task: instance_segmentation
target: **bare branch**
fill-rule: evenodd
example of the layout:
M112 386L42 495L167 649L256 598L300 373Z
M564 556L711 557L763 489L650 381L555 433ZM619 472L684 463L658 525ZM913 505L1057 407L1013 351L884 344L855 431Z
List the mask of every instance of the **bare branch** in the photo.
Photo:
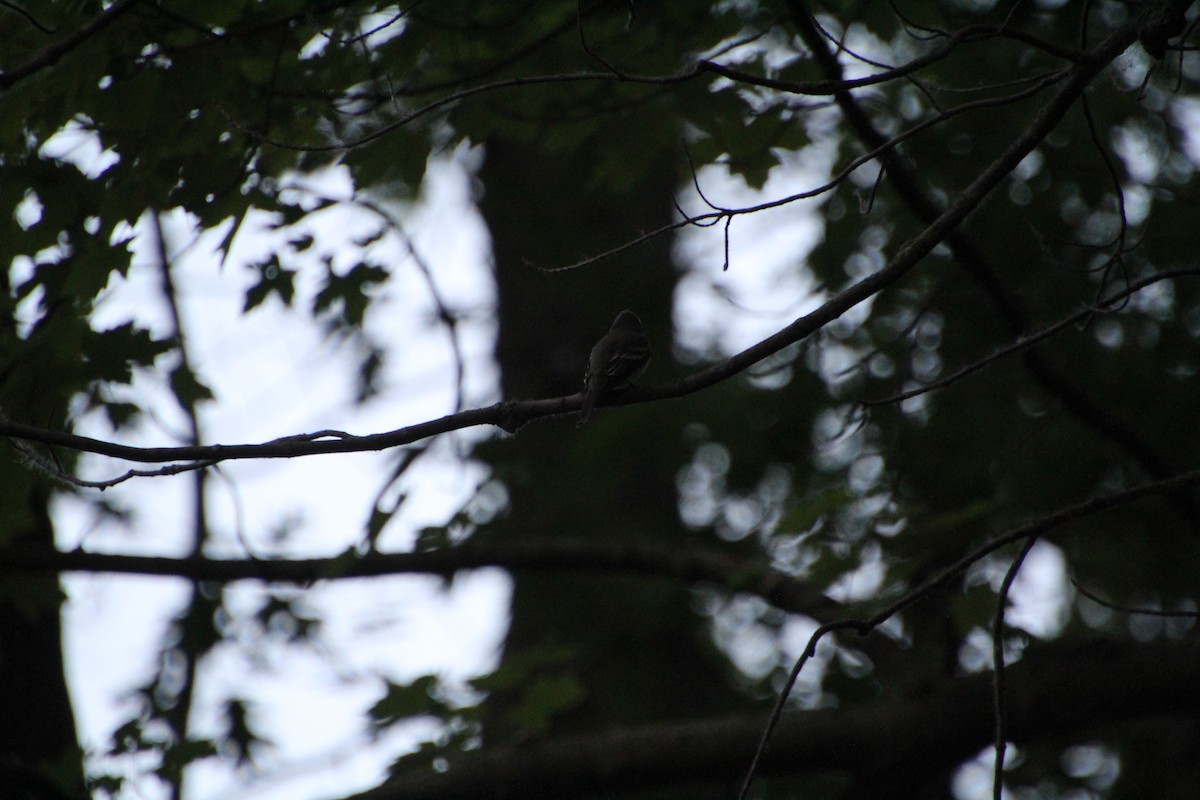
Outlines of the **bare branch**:
M985 108L1005 105L1031 97L1061 80L1068 73L1062 70L1037 76L1022 90L999 97L966 102L924 120L879 144L869 151L854 158L827 182L811 189L744 207L727 208L711 205L701 191L699 196L715 210L683 218L676 222L645 232L617 246L567 265L541 270L548 273L566 272L590 265L635 247L651 239L688 226L705 227L717 224L721 220L778 208L826 193L840 185L857 169L870 161L892 154L897 146L908 139L957 115Z
M39 31L46 34L51 35L57 32L57 29L45 25L30 13L15 3L8 0L3 0L0 4L0 8L8 10L21 16Z

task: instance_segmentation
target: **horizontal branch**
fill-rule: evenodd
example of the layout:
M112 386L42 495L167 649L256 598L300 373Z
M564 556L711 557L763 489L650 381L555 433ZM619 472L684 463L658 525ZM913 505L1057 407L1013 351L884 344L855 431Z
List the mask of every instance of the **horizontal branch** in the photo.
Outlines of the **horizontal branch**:
M164 463L182 461L209 461L215 463L230 460L268 458L286 458L323 454L378 451L409 444L444 433L476 426L491 424L513 432L532 419L578 410L582 397L576 395L540 400L502 402L488 407L465 411L383 433L358 436L340 431L327 431L283 437L263 443L161 447L139 447L114 443L60 431L49 430L0 419L0 436L8 437L141 463Z
M445 771L413 770L369 791L353 796L352 800L432 800L465 797L571 797L705 781L728 783L736 779L752 753L761 721L756 715L618 728L600 733L558 737L522 746L487 748L474 752L445 755ZM832 770L888 783L897 797L970 758L990 743L992 732L990 675L982 674L947 680L920 700L890 701L788 714L781 723L762 764L762 772L779 776L826 773ZM1008 735L1019 743L1065 733L1094 732L1101 726L1164 715L1192 719L1200 712L1200 693L1179 690L1200 682L1200 642L1146 645L1091 644L1085 647L1048 646L1030 654L1008 670Z
M454 548L421 552L359 555L351 552L332 558L269 560L153 557L93 553L80 550L68 552L14 548L2 552L0 575L79 572L172 576L223 583L249 579L302 584L317 581L408 574L448 576L463 570L496 567L514 571L571 570L594 572L622 572L673 579L685 584L710 583L729 591L756 595L782 610L811 616L839 608L838 604L805 581L760 564L707 548L690 547L686 549L636 542L610 542L557 540L501 544L468 543Z
M464 570L494 567L515 571L532 570L614 571L676 579L685 583L711 583L729 591L754 594L784 611L822 617L841 606L803 579L773 569L760 562L735 557L711 548L690 546L685 549L637 541L554 540L497 544L473 542L445 549L404 553L372 553L361 557L352 551L330 558L288 559L228 559L139 556L15 547L4 550L0 565L0 575L79 572L173 576L222 583L255 579L273 582L298 583L404 574L449 576ZM1071 522L1127 504L1200 486L1200 469L1144 485L1090 499L1027 522L987 540L927 580L865 619L845 619L830 626L866 633L951 580L979 560L1013 542L1033 536L1044 537Z

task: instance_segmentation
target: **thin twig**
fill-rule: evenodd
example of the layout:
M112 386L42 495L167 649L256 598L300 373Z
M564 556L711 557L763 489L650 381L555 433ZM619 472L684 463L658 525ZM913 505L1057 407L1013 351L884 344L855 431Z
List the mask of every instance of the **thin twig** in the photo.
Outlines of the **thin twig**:
M1076 326L1098 313L1109 310L1114 306L1125 301L1148 286L1166 280L1200 275L1200 267L1167 271L1148 276L1129 285L1123 290L1100 301L1094 306L1088 306L1028 336L1023 336L1008 346L1000 349L985 357L963 367L942 379L880 399L858 401L862 407L873 407L896 404L918 396L945 388L1003 358L1030 350L1064 329Z
M19 15L41 32L50 35L56 33L57 29L43 24L29 12L15 3L8 0L3 0L0 4L1 7Z
M458 318L456 313L451 310L433 276L433 270L417 248L413 240L397 216L377 203L357 193L348 202L368 210L379 216L398 237L423 279L434 303L439 321L445 325L454 363L454 375L455 399L453 408L456 413L463 410L465 401L465 360L458 330Z
M1115 604L1102 598L1096 594L1086 589L1072 576L1069 580L1076 590L1083 596L1108 609L1131 615L1142 615L1169 618L1200 619L1200 612L1192 611L1167 611L1159 609L1128 607Z
M1038 540L1038 536L1030 536L1025 541L1022 547L1009 566L997 596L997 608L992 630L993 667L994 757L993 780L993 800L1002 800L1002 779L1007 743L1004 707L1005 681L1004 633L1006 609L1009 593L1019 571L1026 558Z
M1064 70L1045 75L1033 85L1023 90L997 98L990 98L967 102L922 121L853 159L829 181L814 188L749 206L718 210L694 215L643 233L617 246L566 265L540 269L547 273L567 272L591 265L631 249L660 236L688 226L714 224L724 218L757 213L778 208L826 193L836 188L861 166L891 151L908 139L957 115L985 108L1005 105L1031 97L1063 79L1068 73Z

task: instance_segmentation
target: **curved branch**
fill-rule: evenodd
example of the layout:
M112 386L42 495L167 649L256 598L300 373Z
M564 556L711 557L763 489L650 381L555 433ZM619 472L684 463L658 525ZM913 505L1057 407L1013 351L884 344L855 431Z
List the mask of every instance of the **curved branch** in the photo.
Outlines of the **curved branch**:
M1038 537L1034 535L1027 538L1007 570L998 593L996 613L993 623L992 636L993 673L992 678L994 731L993 800L1002 800L1003 778L1008 737L1007 690L1005 655L1005 619L1011 588L1025 560L1038 541Z
M458 315L452 311L436 281L431 267L419 250L397 215L373 200L356 193L345 202L366 209L381 218L386 226L394 232L409 256L421 277L437 311L438 320L445 325L454 363L455 412L463 411L465 386L465 359L458 329ZM338 202L332 198L322 197L325 201Z
M25 20L39 31L48 35L52 35L57 32L57 29L44 24L37 19L34 15L9 0L4 0L0 3L0 7L16 14L24 18Z
M1004 26L974 25L962 28L951 35L937 47L905 64L857 79L838 78L801 82L780 80L754 74L709 60L702 60L697 64L701 70L714 73L733 81L802 96L828 96L858 88L875 85L910 75L949 56L961 44L1003 36L1015 38L1068 61L1075 61L1080 55L1077 51L1061 48L1051 43L1013 30Z

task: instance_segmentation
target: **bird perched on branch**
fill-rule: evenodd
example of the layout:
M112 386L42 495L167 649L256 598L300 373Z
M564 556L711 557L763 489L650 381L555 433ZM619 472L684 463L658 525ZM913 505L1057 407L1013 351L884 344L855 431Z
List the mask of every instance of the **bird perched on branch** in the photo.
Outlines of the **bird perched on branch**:
M590 354L587 372L584 381L582 412L577 426L585 425L597 401L606 394L626 388L643 372L650 360L650 346L639 318L630 310L623 310L615 319L608 333L597 342Z

